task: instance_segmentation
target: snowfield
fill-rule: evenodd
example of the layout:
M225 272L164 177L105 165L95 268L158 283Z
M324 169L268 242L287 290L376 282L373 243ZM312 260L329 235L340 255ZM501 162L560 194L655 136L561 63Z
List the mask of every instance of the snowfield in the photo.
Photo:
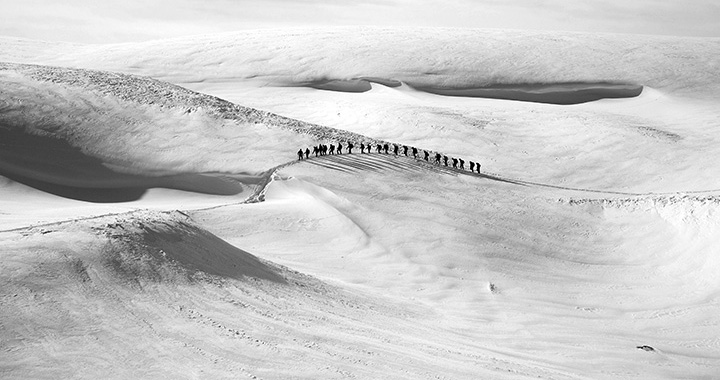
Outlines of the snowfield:
M476 30L360 27L253 31L127 44L82 45L0 38L0 297L0 378L147 378L574 379L710 379L720 376L720 155L720 39ZM296 160L300 147L353 141L354 153ZM359 151L360 143L418 146L420 157ZM434 152L483 164L480 174L433 164ZM431 153L430 163L422 160L423 149Z

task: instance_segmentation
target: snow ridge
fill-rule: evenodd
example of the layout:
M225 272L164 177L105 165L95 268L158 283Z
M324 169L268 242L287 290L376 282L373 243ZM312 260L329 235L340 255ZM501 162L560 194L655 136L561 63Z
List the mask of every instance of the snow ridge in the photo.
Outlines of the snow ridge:
M122 100L142 104L153 104L163 108L180 108L189 113L202 110L216 117L243 123L267 124L312 136L318 140L345 140L381 142L359 134L309 123L248 107L241 106L216 97L195 92L179 86L147 77L104 71L0 62L0 70L9 70L18 72L39 81L61 84L85 89L105 95L112 96Z

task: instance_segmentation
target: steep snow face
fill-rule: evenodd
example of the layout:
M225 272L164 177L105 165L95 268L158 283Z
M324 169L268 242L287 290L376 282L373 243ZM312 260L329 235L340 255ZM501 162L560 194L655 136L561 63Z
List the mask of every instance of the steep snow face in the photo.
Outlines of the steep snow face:
M84 153L119 165L124 173L222 172L234 178L280 166L275 175L258 176L260 203L242 203L249 193L226 197L150 190L138 201L96 205L53 197L8 181L0 183L3 228L0 276L1 341L10 347L6 372L16 377L79 377L82 369L93 368L93 377L207 376L409 378L712 378L720 373L718 253L720 176L717 39L705 39L485 31L343 28L327 30L261 31L113 46L62 46L63 52L44 46L0 53L8 60L114 70L165 79L260 111L239 112L229 119L217 101L186 109L200 100L178 89L153 95L132 86L168 89L148 79L101 74L99 82L116 77L110 85L89 81L39 80L26 69L2 70L4 122L19 130L62 138ZM418 90L423 85L458 89L501 84L617 82L644 86L641 96L565 106L504 100L442 96ZM362 142L390 141L438 152L482 164L481 174L455 170L402 155L368 153L295 160L297 148L351 137ZM328 91L312 87L343 88L346 80L371 77L369 92ZM143 211L97 217L142 208L185 211L160 215ZM233 149L232 141L248 147L242 154Z

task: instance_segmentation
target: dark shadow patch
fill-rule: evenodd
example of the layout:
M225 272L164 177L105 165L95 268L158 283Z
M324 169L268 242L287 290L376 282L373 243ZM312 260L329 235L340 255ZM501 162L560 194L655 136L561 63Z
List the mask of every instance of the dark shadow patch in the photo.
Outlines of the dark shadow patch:
M257 279L286 284L286 279L280 274L281 269L264 262L257 257L228 243L211 233L187 222L172 220L135 220L128 223L108 225L104 231L110 240L104 251L104 265L125 280L131 283L140 281L163 282L213 282L213 278L242 280Z
M396 88L401 86L402 82L395 80L376 77L360 77L359 80L364 80L372 83L376 83L387 87Z
M629 98L639 96L642 92L644 86L624 83L602 82L568 82L566 83L530 84L494 85L483 87L470 87L466 88L458 87L453 88L428 86L420 84L415 85L411 83L408 84L417 90L439 95L450 96L488 98L562 105L568 105L584 103L609 98Z
M301 85L304 86L324 90L354 93L361 93L366 92L372 89L371 85L367 80L354 79L350 80L326 80L306 83Z
M342 92L353 93L361 93L369 91L372 89L371 83L376 83L385 86L394 88L399 87L403 84L399 81L377 77L359 77L361 78L345 79L326 79L290 84L290 86L303 87L308 87L322 90Z
M131 202L139 199L147 192L147 188L138 187L132 188L87 188L61 185L37 180L13 174L6 173L0 170L0 174L11 180L44 192L65 198L82 201L96 203L110 203Z
M39 190L63 197L82 201L107 203L137 200L150 188L160 187L219 195L232 195L240 193L243 189L240 183L229 179L193 173L158 177L127 174L114 171L107 167L102 160L85 154L78 148L71 146L66 140L32 134L0 125L0 175Z

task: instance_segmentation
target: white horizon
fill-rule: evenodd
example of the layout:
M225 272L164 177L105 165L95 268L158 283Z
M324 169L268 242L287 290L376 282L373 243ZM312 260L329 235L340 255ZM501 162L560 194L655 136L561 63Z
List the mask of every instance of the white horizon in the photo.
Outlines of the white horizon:
M111 43L134 42L193 35L220 33L252 29L296 27L360 26L401 27L443 27L630 34L667 35L689 37L720 37L720 4L709 0L692 0L692 4L649 0L631 3L617 0L607 1L576 1L571 3L557 0L539 2L527 0L508 2L492 0L456 0L440 3L430 1L386 0L371 0L363 2L312 0L301 1L273 0L260 2L244 1L211 0L202 2L194 0L142 2L138 0L93 2L88 0L71 0L60 3L43 0L28 0L21 3L1 0L3 11L0 15L0 35L38 40L83 43Z

